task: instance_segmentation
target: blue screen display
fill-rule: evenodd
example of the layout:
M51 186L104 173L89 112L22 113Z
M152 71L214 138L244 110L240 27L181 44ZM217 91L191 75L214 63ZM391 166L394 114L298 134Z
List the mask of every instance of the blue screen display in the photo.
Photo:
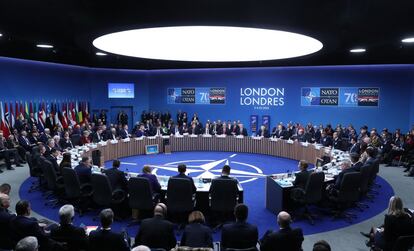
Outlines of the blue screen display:
M134 98L134 83L108 83L108 98Z

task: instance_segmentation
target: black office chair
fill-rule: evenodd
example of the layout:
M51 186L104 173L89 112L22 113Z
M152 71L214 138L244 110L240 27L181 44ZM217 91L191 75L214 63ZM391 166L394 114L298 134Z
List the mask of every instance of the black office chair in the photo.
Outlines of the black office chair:
M79 146L81 143L81 135L79 134L72 134L70 138L72 143L74 147L77 146Z
M371 172L368 184L369 188L369 193L372 195L377 195L380 193L374 188L380 188L381 186L375 182L377 175L379 172L380 159L378 158L377 158L371 168Z
M393 251L407 251L413 248L414 246L414 235L410 235L408 236L400 236L396 241L392 250Z
M304 205L304 211L302 215L308 219L313 226L314 224L314 218L315 216L310 213L308 206L312 204L316 204L321 201L323 193L323 189L325 177L325 174L322 172L312 172L309 177L304 191L303 196L297 198L293 198L294 201L302 205Z
M148 179L143 177L131 177L128 182L129 200L129 204L130 208L138 210L138 219L142 219L146 217L140 217L142 216L150 216L154 208L154 197L152 192L150 183Z
M234 216L233 213L234 209L238 202L238 188L237 181L233 179L213 179L211 184L210 191L210 207L212 212L218 217L219 223L217 227L221 227L223 222L230 220L234 220Z
M38 184L35 183L37 182L32 182L32 184L28 192L30 193L34 191L39 190L41 189L41 185L43 176L43 173L40 167L36 165L30 152L26 152L26 153L25 157L28 164L30 177L36 178Z
M193 194L193 187L191 181L187 179L179 178L170 178L168 182L166 204L167 202L168 212L169 216L172 220L177 221L180 223L186 222L186 219L189 213L193 211L194 207L195 198Z
M57 206L59 203L64 190L63 182L62 178L57 176L54 168L51 162L47 160L46 160L42 162L42 167L44 174L47 186L47 189L52 192L51 193L49 197L54 196L56 197L56 199L52 199L44 203L47 205Z
M255 247L249 247L251 248L240 249L230 248L226 248L225 251L255 251L259 250Z
M361 174L360 181L360 185L359 189L360 195L360 199L366 199L370 202L373 202L373 196L369 194L368 195L369 189L369 183L372 171L373 166L369 165L364 165L361 167L360 174ZM364 203L358 202L357 201L356 206L362 212L364 208L365 209L369 208L369 205Z
M93 191L91 185L87 183L83 184L80 183L79 178L75 170L66 167L62 169L62 176L64 184L65 194L65 199L72 203L81 216L87 207L87 199L91 196Z
M359 199L360 195L359 191L361 175L359 172L352 172L344 174L339 191L338 192L337 196L330 196L329 199L335 203L337 207L337 211L335 213L334 218L341 218L339 217L345 218L348 222L352 222L352 218L356 218L356 215L345 211L345 210L355 204Z
M91 183L93 191L92 196L93 201L100 209L109 208L119 204L123 202L126 197L126 193L122 189L118 189L112 190L110 182L107 176L103 174L93 173L91 177ZM96 220L96 218L93 219Z

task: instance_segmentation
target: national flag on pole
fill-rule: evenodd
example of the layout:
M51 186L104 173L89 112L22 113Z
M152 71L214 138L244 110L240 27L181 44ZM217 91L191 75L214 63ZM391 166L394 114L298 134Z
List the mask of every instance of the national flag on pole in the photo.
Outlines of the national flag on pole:
M15 122L15 116L13 112L13 105L11 101L10 106L10 124L11 128L14 128Z
M31 100L29 108L29 113L33 113L34 112L33 109L33 103Z
M62 112L59 111L59 116L62 126L64 129L68 128L68 122L66 114L66 103L62 103L62 107L61 107L62 109L61 110Z
M29 109L28 104L29 103L25 102L25 111L24 115L26 119L29 119Z
M88 102L86 100L85 104L84 113L84 120L89 122L90 119L89 114Z
M0 102L0 128L3 132L4 137L7 138L10 134L9 128L8 127L6 123L3 109L3 104L4 103Z
M60 127L58 126L62 127L62 125L59 118L59 105L60 104L56 103L54 105L54 117L56 126L57 126Z
M22 116L24 117L25 114L23 101L20 101L20 112L19 117Z
M9 129L9 131L11 127L10 126L10 121L9 116L10 116L8 108L8 105L6 101L5 103L5 112L4 117L6 125Z
M18 101L16 101L15 106L15 118L17 119L19 116L19 106Z

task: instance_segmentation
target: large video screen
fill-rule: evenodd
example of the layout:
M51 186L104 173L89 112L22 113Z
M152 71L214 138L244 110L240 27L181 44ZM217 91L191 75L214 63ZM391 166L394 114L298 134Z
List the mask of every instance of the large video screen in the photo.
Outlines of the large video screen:
M134 83L108 83L108 98L134 98Z

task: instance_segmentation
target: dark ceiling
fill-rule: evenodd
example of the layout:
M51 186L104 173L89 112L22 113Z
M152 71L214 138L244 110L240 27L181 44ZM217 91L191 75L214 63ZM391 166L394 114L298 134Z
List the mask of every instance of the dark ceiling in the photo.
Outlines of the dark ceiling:
M0 2L0 31L3 35L0 39L0 56L20 58L95 67L143 69L229 67L283 66L310 65L379 64L414 63L414 44L402 44L401 39L414 35L414 1L380 0L283 0L193 0L187 1L133 0L104 1L86 0L5 0ZM94 55L98 50L92 46L93 39L106 33L134 28L168 26L175 25L219 25L252 27L277 29L305 34L320 40L324 45L323 49L317 53L297 58L269 61L234 63L207 63L152 60L113 55L102 57ZM360 46L366 48L368 52L360 54L351 54L348 49ZM49 43L55 45L53 50L35 48L37 43Z

